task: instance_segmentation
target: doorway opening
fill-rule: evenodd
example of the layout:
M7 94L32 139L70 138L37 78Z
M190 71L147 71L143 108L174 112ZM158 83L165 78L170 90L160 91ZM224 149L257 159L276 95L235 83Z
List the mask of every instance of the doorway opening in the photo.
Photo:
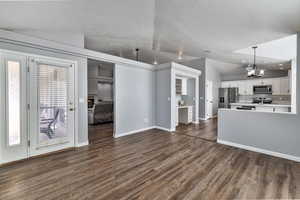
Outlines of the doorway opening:
M92 144L105 139L113 137L114 131L114 67L115 67L114 63L111 63L92 59L88 59L88 117L89 129L88 133L89 143Z

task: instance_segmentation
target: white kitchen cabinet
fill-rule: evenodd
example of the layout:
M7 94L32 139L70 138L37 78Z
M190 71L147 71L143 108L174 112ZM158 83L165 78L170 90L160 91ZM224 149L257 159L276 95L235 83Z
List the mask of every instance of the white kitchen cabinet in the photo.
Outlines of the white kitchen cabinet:
M229 83L229 87L232 88L238 88L239 81L232 81Z
M272 85L272 79L260 79L261 85Z
M253 80L251 80L252 87L253 86L262 85L262 84L261 80L255 79Z
M181 123L187 124L192 123L193 119L193 106L182 106L178 107L178 122Z
M288 77L282 77L284 78L280 78L280 94L285 95L290 94L289 81Z
M246 83L245 81L238 81L238 83L239 95L246 95L246 87L244 86L246 86L245 82Z
M229 85L228 81L225 81L221 82L221 88L229 88Z
M185 78L183 78L179 77L181 78L176 78L176 94L185 95L187 95L187 79Z
M273 95L280 95L281 93L281 83L280 78L276 78L272 79L272 87Z
M245 81L245 89L246 93L245 91L246 95L253 95L253 85L251 81Z
M276 78L258 79L246 80L228 81L224 81L220 84L222 88L227 88L238 87L239 89L239 94L242 95L253 95L253 86L262 85L272 85L274 95L289 95L291 90L290 87L290 81L288 77L284 77L280 78Z

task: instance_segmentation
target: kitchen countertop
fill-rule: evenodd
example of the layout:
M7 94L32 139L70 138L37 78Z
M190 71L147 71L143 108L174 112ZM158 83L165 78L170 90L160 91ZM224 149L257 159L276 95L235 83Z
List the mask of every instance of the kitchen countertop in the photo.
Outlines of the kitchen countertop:
M276 112L264 111L248 110L241 110L233 109L223 108L219 108L218 111L219 111L223 112L221 111L236 112L249 112L258 113L262 113L277 114L284 114L295 115L295 113L289 112Z
M291 105L289 104L262 104L246 103L232 103L229 105L238 106L248 106L263 107L291 107Z
M181 106L177 105L177 108L186 108L193 107L189 105L185 105Z

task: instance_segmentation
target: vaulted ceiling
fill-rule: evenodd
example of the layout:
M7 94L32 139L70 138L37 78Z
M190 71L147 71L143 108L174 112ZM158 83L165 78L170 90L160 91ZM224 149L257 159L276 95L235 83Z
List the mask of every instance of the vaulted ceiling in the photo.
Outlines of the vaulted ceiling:
M134 49L139 48L142 61L150 63L156 60L160 63L178 60L178 54L182 54L183 60L189 60L207 57L228 62L241 64L241 60L250 57L234 52L237 50L246 48L252 45L270 41L294 34L300 30L300 0L292 0L277 1L271 0L228 0L224 1L216 0L133 0L126 1L114 0L66 0L44 1L0 2L0 28L21 32L37 31L51 33L57 33L84 34L86 48L121 56L131 59L135 58ZM261 58L264 62L271 60L268 58Z

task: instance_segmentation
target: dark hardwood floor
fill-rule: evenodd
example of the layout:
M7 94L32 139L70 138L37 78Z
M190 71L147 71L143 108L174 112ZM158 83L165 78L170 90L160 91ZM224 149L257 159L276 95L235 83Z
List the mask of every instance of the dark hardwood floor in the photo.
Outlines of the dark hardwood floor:
M107 200L124 199L159 199L163 200L170 199L241 199L300 198L300 164L295 162L226 146L190 135L196 127L186 133L182 133L178 130L174 135L160 130L152 130L116 139L109 137L102 137L95 141L89 146L44 157L29 160L0 168L0 200L20 199L24 200L39 199L47 200L74 199L103 199ZM200 129L206 129L211 132L216 125L216 121L212 120L205 124L196 126Z
M89 142L90 144L94 144L98 142L98 141L102 141L106 139L111 140L111 139L113 136L113 123L103 123L105 124L93 125L89 126L89 132L88 136L89 138Z
M187 125L183 124L178 124L180 125L176 127L176 133L179 134L183 134L188 136L195 137L205 140L209 141L216 142L217 138L217 118L215 118L205 121L200 121L199 124L191 124Z

